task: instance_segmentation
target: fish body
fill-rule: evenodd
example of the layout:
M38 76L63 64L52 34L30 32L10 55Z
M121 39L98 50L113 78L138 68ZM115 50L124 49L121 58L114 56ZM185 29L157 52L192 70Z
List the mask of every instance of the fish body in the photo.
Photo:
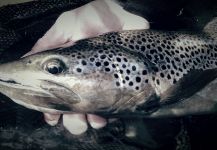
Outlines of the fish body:
M217 77L217 43L215 33L209 34L210 32L199 34L195 34L184 32L141 30L134 30L130 31L125 31L108 33L94 38L82 40L70 47L51 50L32 55L13 62L7 63L0 65L0 91L7 96L16 102L29 108L38 110L43 112L58 113L76 112L97 113L107 113L111 114L126 113L144 114L154 109L164 105L181 101L190 97L202 89Z

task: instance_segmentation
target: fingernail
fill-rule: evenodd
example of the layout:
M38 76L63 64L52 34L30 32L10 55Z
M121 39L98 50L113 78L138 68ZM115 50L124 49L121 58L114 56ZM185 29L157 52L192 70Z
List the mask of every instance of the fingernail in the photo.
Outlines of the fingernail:
M60 116L60 114L54 114L44 113L44 118L47 123L52 126L54 126L58 123Z
M79 135L85 132L88 128L88 127L85 115L83 114L63 114L63 124L66 129L72 134L77 135Z
M98 116L99 115L88 114L87 117L88 121L93 128L98 129L102 128L102 127L106 126L107 122L105 118Z

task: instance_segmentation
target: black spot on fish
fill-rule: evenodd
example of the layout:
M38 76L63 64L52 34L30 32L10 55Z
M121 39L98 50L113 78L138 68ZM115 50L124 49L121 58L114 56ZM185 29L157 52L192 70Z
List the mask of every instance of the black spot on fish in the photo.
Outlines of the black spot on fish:
M167 78L168 79L169 79L170 81L171 77L168 73Z
M144 52L146 48L144 47L146 46L141 46L141 51Z
M116 65L114 64L111 65L113 66L111 67L116 68Z
M131 80L129 83L129 86L133 86L133 82Z
M136 45L135 47L138 51L140 49L139 45Z
M157 51L153 49L151 50L150 51L151 54L157 53Z
M171 74L174 75L175 74L174 70L171 70Z
M134 49L134 46L133 45L129 45L130 50L131 49Z
M121 66L124 68L126 68L126 65L124 64Z
M165 75L162 73L160 73L160 75L163 79Z
M127 74L130 74L132 72L128 69L126 70Z
M142 43L142 42L138 40L137 42L140 46Z
M141 82L141 78L140 77L136 77L136 82Z
M94 62L95 58L91 57L90 60L92 62Z
M108 60L107 62L106 60L104 63L104 66L108 66L109 64Z
M118 57L115 59L119 62L121 62L121 59Z
M82 69L81 68L77 68L76 71L80 73L81 71L82 73Z
M96 65L98 67L102 66L101 65L101 63L100 62L96 62L95 66Z
M82 60L81 64L82 62L82 65L87 65L87 62L84 60Z
M127 58L123 58L124 61L127 62L128 62Z
M120 77L116 74L114 74L115 79L116 78L118 78Z
M182 54L180 54L180 58L184 58L186 57Z
M110 71L110 68L105 68L105 71L108 72Z
M122 53L118 53L119 56L122 56Z
M147 39L149 40L147 41L151 43L153 41L151 39Z
M166 66L164 65L162 65L161 68L162 70L166 70Z
M145 75L147 75L147 70L143 70L142 74Z
M113 56L113 54L109 54L109 57L112 58Z
M160 85L160 83L159 79L156 79L157 86L158 85Z
M144 38L142 38L142 42L146 42L146 39Z
M132 70L135 71L136 71L136 66L132 66Z
M100 57L101 59L105 59L106 57L106 55L101 55Z
M173 83L174 85L177 81L175 78L173 81Z
M164 58L165 57L161 54L159 54L160 59L163 60Z
M120 86L120 83L118 82L116 82L116 86Z
M146 54L146 57L150 60L152 60L152 56L148 54Z

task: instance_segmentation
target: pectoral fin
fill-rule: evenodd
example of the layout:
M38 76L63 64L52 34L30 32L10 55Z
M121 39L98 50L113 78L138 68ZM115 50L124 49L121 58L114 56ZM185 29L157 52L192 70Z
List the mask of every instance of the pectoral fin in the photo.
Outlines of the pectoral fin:
M195 94L197 92L204 88L204 87L212 81L217 77L217 69L209 69L209 70L202 71L204 70L193 70L186 75L181 79L173 86L171 87L159 97L161 97L161 105L165 105L177 102L188 98Z

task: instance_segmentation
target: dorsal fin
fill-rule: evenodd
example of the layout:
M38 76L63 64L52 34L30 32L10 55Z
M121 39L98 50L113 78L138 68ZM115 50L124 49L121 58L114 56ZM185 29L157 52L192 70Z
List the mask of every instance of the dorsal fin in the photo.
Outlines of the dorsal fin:
M208 22L204 28L204 32L206 33L214 39L217 40L217 17L215 17L211 19L212 20Z

